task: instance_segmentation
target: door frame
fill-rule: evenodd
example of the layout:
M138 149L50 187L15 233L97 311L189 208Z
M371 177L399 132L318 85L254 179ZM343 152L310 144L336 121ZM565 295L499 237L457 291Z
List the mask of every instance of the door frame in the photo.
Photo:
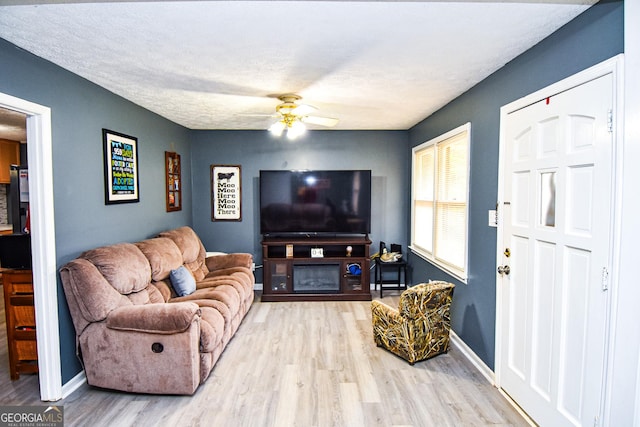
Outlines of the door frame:
M62 398L62 386L59 333L57 279L55 241L55 223L54 219L51 112L50 108L5 94L0 93L0 107L27 114L27 138L29 146L27 153L29 169L30 221L32 236L32 263L35 309L37 324L36 332L38 357L40 394L41 401L55 401Z
M500 113L499 160L498 191L498 224L496 242L496 263L499 264L503 256L503 243L504 235L502 209L504 198L506 135L506 119L509 114L552 96L608 74L612 75L614 88L613 99L614 117L613 121L612 174L612 195L611 214L612 222L609 226L611 230L611 266L617 266L620 257L619 229L622 199L621 194L623 133L624 129L623 123L624 87L623 83L624 55L620 54L594 66L501 107ZM508 320L502 309L503 294L501 277L496 274L496 313L495 336L495 385L502 391L500 374L502 366L508 362L502 360L502 337L502 329ZM609 294L607 313L607 348L605 354L605 363L600 413L602 418L605 408L607 384L611 371L612 348L609 344L612 334L612 301L616 301L618 276L617 271L612 271L609 278Z

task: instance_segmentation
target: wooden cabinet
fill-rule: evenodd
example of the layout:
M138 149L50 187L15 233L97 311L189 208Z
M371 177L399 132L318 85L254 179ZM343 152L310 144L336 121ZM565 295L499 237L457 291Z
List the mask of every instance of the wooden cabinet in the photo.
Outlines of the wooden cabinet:
M13 164L20 165L20 143L17 141L13 141L4 139L0 139L0 184L6 184L10 183L10 166Z
M18 380L20 373L38 373L35 316L32 277L32 270L3 270L2 275L4 294L5 309L11 380Z
M372 242L365 236L338 236L332 237L286 238L266 238L262 241L264 272L262 301L314 300L371 300L369 273L370 269L369 246Z
M291 272L292 262L288 260L275 260L267 260L265 263L265 270L264 286L267 290L266 294L287 294L292 293Z

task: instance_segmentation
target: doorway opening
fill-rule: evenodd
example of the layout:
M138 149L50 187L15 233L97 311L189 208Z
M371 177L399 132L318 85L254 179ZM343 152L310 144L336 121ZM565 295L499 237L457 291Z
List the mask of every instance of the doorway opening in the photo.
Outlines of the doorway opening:
M30 166L29 183L30 213L31 211L30 227L32 234L32 265L35 311L37 322L36 334L38 346L40 398L44 401L55 401L62 398L62 387L58 322L58 309L53 192L51 113L50 108L8 95L0 93L0 108L18 112L26 115L27 140L29 145L27 162Z

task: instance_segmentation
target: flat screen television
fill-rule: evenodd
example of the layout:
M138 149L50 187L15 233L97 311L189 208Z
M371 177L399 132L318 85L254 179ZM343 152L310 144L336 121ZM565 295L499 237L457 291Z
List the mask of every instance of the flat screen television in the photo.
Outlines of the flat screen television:
M11 234L7 235L0 235L0 266L4 268L19 269L31 269L32 265L31 242L31 238L30 234Z
M371 170L314 170L294 171L262 170L260 174L260 226L262 235L313 234L370 234L371 212Z

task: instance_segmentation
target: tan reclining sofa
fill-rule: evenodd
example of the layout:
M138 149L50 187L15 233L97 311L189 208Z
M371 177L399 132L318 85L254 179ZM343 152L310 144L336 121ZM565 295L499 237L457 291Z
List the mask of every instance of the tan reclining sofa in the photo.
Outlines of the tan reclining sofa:
M254 276L252 272L252 255L239 253L207 257L204 247L196 233L188 226L160 233L157 237L135 243L122 243L88 250L61 268L60 274L76 332L78 355L84 367L88 383L94 386L131 392L161 394L193 394L199 385L206 380L214 365L238 328L254 299ZM185 296L177 296L171 273L186 270L195 283L195 291Z

